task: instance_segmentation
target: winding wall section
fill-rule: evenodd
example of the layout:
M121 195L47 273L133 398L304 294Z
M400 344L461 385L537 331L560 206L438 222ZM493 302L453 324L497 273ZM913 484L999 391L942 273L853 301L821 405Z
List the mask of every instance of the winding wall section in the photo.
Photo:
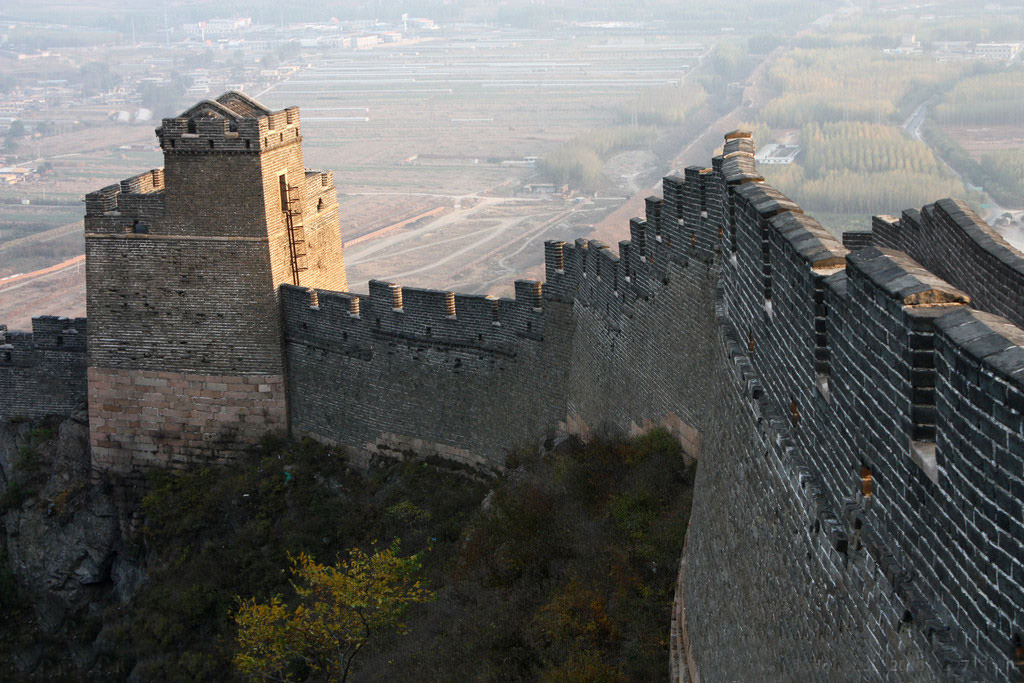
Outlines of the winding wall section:
M655 422L671 428L700 459L683 582L689 669L704 680L1017 680L1024 623L1024 350L1024 259L960 203L947 199L895 218L877 217L871 232L848 233L841 242L758 175L749 133L731 133L711 168L692 167L663 181L663 198L650 198L616 254L599 242L545 243L546 283L518 281L514 300L467 296L373 281L368 296L281 285L281 340L264 330L264 351L282 356L290 430L370 452L434 454L476 466L501 466L507 449L557 429L630 431ZM0 410L0 417L63 411L84 392L83 349L57 350L66 328L84 334L85 323L45 319L35 341L9 334L0 363L0 388L42 393L56 371L67 389ZM233 392L198 384L185 393L230 409ZM117 433L133 438L131 423ZM214 414L207 431L221 426Z
M946 199L897 219L878 217L873 231L847 235L847 247L757 174L749 134L733 133L710 169L693 167L664 180L664 198L650 198L616 254L600 242L546 243L546 284L518 282L515 301L465 297L372 282L369 297L283 288L291 422L297 431L379 452L416 447L473 462L501 462L502 449L564 421L571 430L630 430L657 421L674 430L701 457L684 580L692 673L707 680L956 679L1017 680L1013 651L1024 629L1024 338L1020 289L1024 260L963 205Z

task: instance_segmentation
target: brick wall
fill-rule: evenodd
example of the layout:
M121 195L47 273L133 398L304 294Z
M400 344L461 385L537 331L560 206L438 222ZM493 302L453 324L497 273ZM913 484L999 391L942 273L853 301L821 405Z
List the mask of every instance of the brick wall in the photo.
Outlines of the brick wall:
M282 297L291 425L294 435L307 434L369 452L399 455L406 451L447 456L475 466L501 466L509 450L552 431L564 418L564 379L570 359L566 356L571 332L567 304L542 299L539 282L516 282L516 299L499 299L401 287L371 280L369 297L282 286Z
M15 418L37 418L49 415L69 415L83 404L86 398L86 320L51 316L33 317L33 332L8 332L6 326L0 325L0 420Z
M693 167L664 181L664 197L647 199L645 216L630 220L631 237L614 252L599 241L547 242L542 308L528 304L534 285L517 282L517 300L505 302L371 282L369 297L284 288L292 425L300 432L383 453L417 445L462 460L502 462L502 446L539 436L558 421L577 432L632 431L656 421L671 427L701 460L684 579L691 663L713 679L813 679L854 675L899 680L947 678L1013 680L1012 642L1024 629L1020 608L1022 461L1020 398L1024 361L1020 329L971 305L1011 315L1000 267L968 262L953 285L894 247L903 245L885 227L839 240L756 174L749 139L735 133L710 169ZM944 201L920 212L936 231L964 230L940 218L954 214Z
M131 369L90 367L88 373L90 437L93 468L104 471L111 470L124 475L136 475L153 466L177 468L206 463L225 464L260 440L268 432L284 432L287 426L282 375L218 375Z

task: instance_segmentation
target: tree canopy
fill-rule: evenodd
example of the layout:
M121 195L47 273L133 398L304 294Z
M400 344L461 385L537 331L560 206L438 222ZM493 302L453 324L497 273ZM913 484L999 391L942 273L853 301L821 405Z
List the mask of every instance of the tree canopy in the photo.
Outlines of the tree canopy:
M286 604L279 594L262 604L254 599L242 601L236 614L238 650L234 662L240 672L252 678L279 681L303 680L311 673L323 676L330 681L345 681L354 658L373 636L383 630L406 630L399 620L409 605L430 600L433 593L422 586L418 577L420 564L418 556L399 557L399 545L396 540L390 547L370 555L359 549L350 550L348 559L334 566L320 564L305 552L291 558L295 601Z

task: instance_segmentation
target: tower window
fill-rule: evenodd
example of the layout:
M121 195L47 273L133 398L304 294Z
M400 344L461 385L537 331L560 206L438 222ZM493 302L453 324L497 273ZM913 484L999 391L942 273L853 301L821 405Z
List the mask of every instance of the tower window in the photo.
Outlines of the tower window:
M187 132L190 134L197 134L197 129L196 122L193 120L189 120L187 123Z
M281 211L285 213L288 209L288 189L287 185L286 174L281 174L279 177L279 190Z
M324 207L324 203L323 198L319 198L318 200L317 209L316 209L318 213L322 211Z

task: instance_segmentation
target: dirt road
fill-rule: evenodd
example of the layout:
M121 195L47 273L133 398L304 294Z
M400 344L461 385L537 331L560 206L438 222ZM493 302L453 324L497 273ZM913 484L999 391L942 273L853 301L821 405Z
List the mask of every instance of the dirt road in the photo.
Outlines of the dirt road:
M0 324L6 324L10 330L31 330L31 317L42 314L78 317L85 315L85 258L83 254L55 265L28 273L16 275L0 281Z

